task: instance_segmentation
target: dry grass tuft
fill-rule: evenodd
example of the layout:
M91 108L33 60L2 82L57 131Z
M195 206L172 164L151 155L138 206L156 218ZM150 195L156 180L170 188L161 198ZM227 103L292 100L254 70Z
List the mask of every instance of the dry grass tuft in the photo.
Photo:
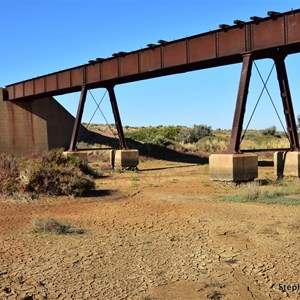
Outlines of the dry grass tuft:
M81 234L86 233L84 229L72 227L70 224L64 223L55 219L51 217L47 216L48 217L38 217L33 220L31 227L31 232L40 234L44 233L65 234Z

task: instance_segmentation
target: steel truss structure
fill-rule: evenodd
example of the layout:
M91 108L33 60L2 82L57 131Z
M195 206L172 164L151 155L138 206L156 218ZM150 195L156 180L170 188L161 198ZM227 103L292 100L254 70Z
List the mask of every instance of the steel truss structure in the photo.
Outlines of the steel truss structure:
M299 151L299 141L285 63L285 59L287 55L300 52L300 9L283 13L269 12L266 18L252 17L250 23L235 19L233 27L222 23L220 29L168 42L160 39L158 44L149 44L146 48L135 51L115 53L112 57L104 59L100 58L91 61L87 64L5 86L5 100L10 101L20 100L24 101L59 95L72 92L81 91L80 99L69 150L75 152L77 139L87 92L87 89L104 88L108 90L114 116L118 132L121 150L127 148L115 94L113 89L116 85L140 80L237 63L242 63L242 69L232 129L229 153L240 153L240 142L253 60L269 58L274 60L277 73L291 151Z

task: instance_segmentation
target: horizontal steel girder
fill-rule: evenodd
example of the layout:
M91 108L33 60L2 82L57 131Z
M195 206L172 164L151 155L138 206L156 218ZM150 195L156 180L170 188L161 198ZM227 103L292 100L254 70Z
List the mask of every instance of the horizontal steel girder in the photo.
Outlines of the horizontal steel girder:
M121 52L117 57L113 57L72 68L16 83L6 86L6 100L22 100L40 98L79 91L83 85L88 89L103 87L167 75L242 62L244 53L250 52L255 55L255 59L265 58L269 57L269 52L281 47L288 54L300 52L300 9L273 16L231 26L226 26L221 29L157 45L152 44L147 48L127 53Z

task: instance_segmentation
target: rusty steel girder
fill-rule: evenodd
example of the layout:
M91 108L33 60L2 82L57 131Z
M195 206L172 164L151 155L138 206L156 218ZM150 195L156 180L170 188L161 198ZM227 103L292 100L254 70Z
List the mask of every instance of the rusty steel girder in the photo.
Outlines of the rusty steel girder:
M236 19L234 26L220 26L221 29L169 42L161 40L159 44L149 44L147 48L127 53L123 52L116 53L113 57L105 59L96 59L87 64L12 84L6 86L6 100L22 100L40 98L78 91L84 86L88 89L112 86L123 83L206 68L242 62L244 53L250 52L255 54L256 59L269 57L269 51L278 48L283 48L286 54L300 52L300 9L279 14L275 13L271 14L266 18L253 17L251 22L243 22Z

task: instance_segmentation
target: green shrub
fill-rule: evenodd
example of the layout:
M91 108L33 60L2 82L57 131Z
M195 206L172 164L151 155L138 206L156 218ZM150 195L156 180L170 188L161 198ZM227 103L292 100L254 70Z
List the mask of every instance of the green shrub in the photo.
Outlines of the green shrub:
M141 127L141 128L135 131L130 132L126 132L126 137L133 139L137 141L144 142L148 139L151 138L156 135L156 128L148 127L150 128Z
M194 125L192 129L191 130L191 142L196 142L200 140L204 137L206 136L210 136L212 131L210 126L204 125Z
M183 127L179 132L176 137L176 140L181 143L184 144L191 143L192 138L191 137L191 129L186 127Z
M182 128L182 126L164 126L159 128L159 134L164 137L164 139L170 140L171 141L175 141L177 136L181 130Z
M95 174L87 165L84 161L77 157L65 157L61 150L50 150L52 151L18 158L13 156L5 155L0 155L0 193L5 195L26 194L69 195L80 196L86 191L94 188L94 183L93 178Z
M150 143L167 147L174 148L175 142L186 143L194 143L198 141L204 137L211 135L211 127L204 125L195 125L191 128L180 126L169 126L147 127L143 127L135 131L127 132L126 137L142 142L146 143Z
M142 142L147 143L154 144L162 146L169 147L173 145L175 141L176 137L180 131L182 127L180 126L161 126L157 127L143 127L138 130L126 133L126 137Z
M186 143L195 143L202 139L203 138L211 135L212 131L210 126L202 125L194 125L193 128L182 127L179 133L177 134L176 139L178 141L181 143L185 144Z
M263 130L262 129L262 134L264 135L275 136L277 128L276 130L276 125L275 127L274 125L270 127Z

